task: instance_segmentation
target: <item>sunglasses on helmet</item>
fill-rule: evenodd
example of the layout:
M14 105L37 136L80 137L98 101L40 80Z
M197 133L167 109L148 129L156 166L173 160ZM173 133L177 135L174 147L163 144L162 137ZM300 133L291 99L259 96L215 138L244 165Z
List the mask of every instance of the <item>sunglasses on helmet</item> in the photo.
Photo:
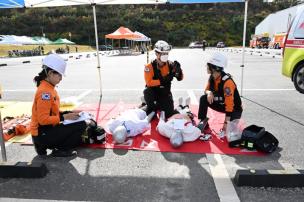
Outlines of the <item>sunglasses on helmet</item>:
M161 52L162 51L170 51L172 48L172 46L170 45L166 46L164 46L159 48Z

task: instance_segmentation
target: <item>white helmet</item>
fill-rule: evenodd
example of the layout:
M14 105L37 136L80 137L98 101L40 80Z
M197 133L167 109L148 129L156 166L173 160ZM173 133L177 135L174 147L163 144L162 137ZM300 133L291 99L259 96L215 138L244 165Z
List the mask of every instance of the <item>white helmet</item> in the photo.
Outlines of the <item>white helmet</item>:
M48 67L52 69L65 76L66 67L66 63L64 59L58 55L56 54L50 54L43 59L42 63Z
M112 136L114 141L119 144L124 143L127 137L127 131L125 127L121 125L121 126L116 127L116 128L113 133Z
M227 57L224 55L218 52L215 52L209 59L207 63L207 64L209 63L219 68L215 69L217 70L222 70L226 68L227 64Z
M170 138L170 142L173 147L176 148L180 147L183 143L183 141L182 130L176 130L171 136Z
M160 40L156 42L155 45L154 49L156 52L163 53L169 53L169 52L172 48L173 47L166 42L167 41Z

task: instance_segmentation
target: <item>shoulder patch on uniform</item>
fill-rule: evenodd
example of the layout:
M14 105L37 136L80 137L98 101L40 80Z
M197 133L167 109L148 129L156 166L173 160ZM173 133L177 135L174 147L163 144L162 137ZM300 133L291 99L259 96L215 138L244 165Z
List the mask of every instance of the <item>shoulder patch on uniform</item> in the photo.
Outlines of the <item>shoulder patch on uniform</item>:
M224 89L226 96L230 96L231 94L231 89L228 87L227 87Z
M42 97L41 95L42 100L50 100L51 96L50 93L42 93Z
M150 72L150 69L149 68L145 66L144 71L146 72Z

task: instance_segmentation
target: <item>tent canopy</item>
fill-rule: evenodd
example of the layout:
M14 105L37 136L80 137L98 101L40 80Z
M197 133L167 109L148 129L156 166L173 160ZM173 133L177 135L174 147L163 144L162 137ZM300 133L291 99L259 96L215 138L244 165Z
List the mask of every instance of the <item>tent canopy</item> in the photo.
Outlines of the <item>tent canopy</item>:
M0 44L9 44L14 45L31 44L37 44L37 41L33 40L32 37L23 36L7 35L1 35L0 38Z
M117 29L117 30L110 34L105 35L106 38L113 39L133 39L140 38L142 37L138 35L133 32L129 29L125 27L122 26Z
M147 42L151 41L151 38L148 37L142 33L137 31L136 31L133 33L137 35L141 38L135 38L134 41L138 41Z
M53 42L47 38L43 37L35 36L37 37L32 37L32 39L36 41L36 44L45 44L43 45L48 44L52 44Z
M51 44L76 44L74 42L70 41L69 40L64 38L65 39L60 38L58 39Z

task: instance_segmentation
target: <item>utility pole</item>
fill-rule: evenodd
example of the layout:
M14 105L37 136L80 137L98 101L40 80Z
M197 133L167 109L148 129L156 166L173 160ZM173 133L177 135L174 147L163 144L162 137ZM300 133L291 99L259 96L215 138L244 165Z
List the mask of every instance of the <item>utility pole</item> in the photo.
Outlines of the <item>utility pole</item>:
M45 37L44 29L42 25L41 27L40 27L42 32L42 36Z

